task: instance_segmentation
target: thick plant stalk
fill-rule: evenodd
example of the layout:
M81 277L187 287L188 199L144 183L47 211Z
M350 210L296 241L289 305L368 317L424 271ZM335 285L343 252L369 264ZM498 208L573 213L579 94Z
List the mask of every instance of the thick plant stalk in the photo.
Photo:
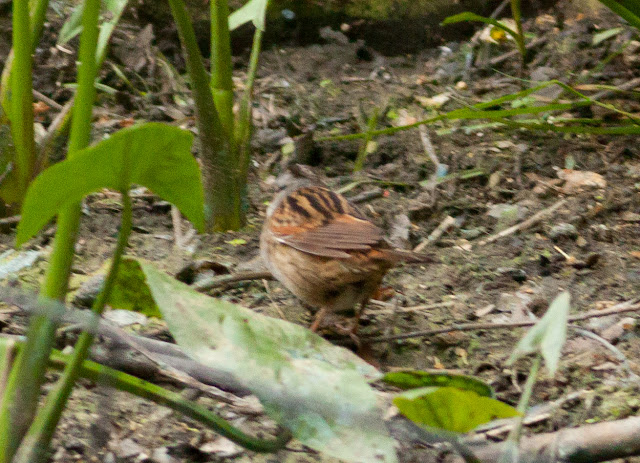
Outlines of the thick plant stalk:
M210 60L211 74L210 85L217 111L225 133L225 137L229 138L233 147L232 139L234 131L232 66L229 24L229 9L227 0L211 0L210 5L211 29L211 55Z
M168 0L186 56L187 68L190 78L195 102L204 188L205 216L209 229L216 231L238 230L243 224L243 218L241 214L241 191L238 191L235 179L237 166L231 144L231 138L225 136L224 129L217 111L209 85L209 80L203 64L193 28L188 16L183 0Z
M83 331L75 345L74 352L54 390L48 396L44 407L38 414L34 422L22 443L15 458L13 463L33 463L45 461L52 437L76 381L79 375L82 364L87 357L95 336L88 331ZM132 225L132 217L131 200L127 191L122 191L123 208L121 223L118 239L111 265L102 290L94 302L92 309L93 313L98 316L102 314L117 278L118 268L126 248Z
M34 52L37 45L40 41L47 11L49 0L36 0L31 11L30 19L31 55ZM14 50L12 49L6 59L4 65L0 81L0 102L7 114L10 112L8 97L9 84L11 77L14 58Z
M13 42L15 57L11 83L12 98L10 115L12 132L15 149L15 171L18 189L18 197L21 202L25 194L33 174L36 156L34 136L34 125L32 83L32 56L31 33L28 4L28 0L14 0L13 5Z
M5 393L0 404L0 463L10 463L34 416L45 371L55 334L56 324L44 315L33 317L28 330L26 344L18 359L9 379ZM92 106L95 96L94 82L97 71L95 55L98 33L98 22L100 7L100 0L86 0L83 15L83 30L80 43L80 61L77 96L74 107L68 157L72 157L74 153L88 145L90 137ZM45 298L63 300L66 295L80 213L80 203L66 208L58 215L57 228L52 253L40 294Z

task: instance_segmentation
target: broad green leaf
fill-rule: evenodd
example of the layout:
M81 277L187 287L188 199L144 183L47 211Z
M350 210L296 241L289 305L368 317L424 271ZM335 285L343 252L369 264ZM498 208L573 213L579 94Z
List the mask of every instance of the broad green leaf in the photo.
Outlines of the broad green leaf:
M268 0L250 0L244 5L229 15L229 28L231 31L250 21L252 21L255 27L259 30L264 31L265 29L265 17L268 4Z
M203 192L198 164L190 152L193 136L185 130L159 123L147 123L120 131L95 145L79 151L72 159L67 159L48 168L34 180L28 190L22 209L22 217L18 227L16 242L20 245L37 233L64 207L81 201L84 196L106 187L121 192L128 190L134 184L143 185L162 198L176 205L198 230L204 229Z
M531 353L538 352L543 356L545 363L552 375L557 369L562 349L566 338L568 313L570 308L570 293L566 291L556 297L544 315L525 335L519 342L507 363L512 364L516 360Z
M441 24L444 25L455 24L453 23L472 21L477 21L492 25L497 28L503 31L513 37L517 42L518 36L517 32L495 19L481 16L477 14L470 12L463 12L458 14L445 18Z
M396 462L393 442L383 422L383 413L377 406L375 392L367 382L381 377L377 370L346 349L333 345L306 328L278 319L268 317L228 302L203 295L145 263L140 263L153 296L178 344L195 359L229 376L252 391L261 401L269 415L292 432L295 437L307 446L345 461L356 462Z
M520 415L516 409L504 403L492 398L481 396L471 390L462 390L455 387L426 387L428 388L413 389L402 393L395 397L393 402L403 415L420 426L442 429L451 432L465 433L480 425L496 419L513 417Z
M462 375L454 375L446 373L433 373L417 370L407 370L387 373L382 379L386 383L402 389L412 389L428 387L453 387L464 390L472 391L481 396L490 397L494 397L494 393L491 387L482 381L470 376Z

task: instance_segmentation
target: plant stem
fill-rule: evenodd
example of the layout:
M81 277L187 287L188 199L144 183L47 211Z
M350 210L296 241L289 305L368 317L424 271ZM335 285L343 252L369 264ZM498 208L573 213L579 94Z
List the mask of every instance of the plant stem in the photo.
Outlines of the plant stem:
M211 54L210 58L211 78L210 85L218 115L225 132L225 137L232 139L234 131L232 67L229 22L228 0L210 0L211 33Z
M12 38L15 57L11 83L11 109L10 116L15 148L15 171L17 180L19 200L22 201L32 177L36 156L34 136L34 125L32 83L32 54L31 35L28 0L15 0L13 4L13 25Z
M354 164L353 172L355 173L361 171L363 168L365 160L368 154L369 144L373 137L373 133L377 124L379 116L379 108L375 107L372 115L369 119L367 125L367 130L364 138L361 144L359 152Z
M520 414L517 418L513 428L511 430L505 443L504 451L500 459L500 463L513 463L518 461L519 457L519 451L518 447L521 439L523 423L537 377L541 365L542 357L538 353L533 360L528 377L518 404L517 409Z
M221 435L250 450L257 452L274 452L284 447L291 438L290 434L284 431L274 439L259 439L248 435L231 425L227 421L193 402L186 399L176 392L169 391L161 387L130 375L114 370L91 361L84 361L80 372L81 376L97 382L101 381L116 389L134 394L139 397L147 399L170 408L205 425ZM53 353L52 358L52 367L60 369L67 360L63 354Z
M238 230L244 222L241 206L241 191L238 191L235 179L237 166L232 145L232 137L226 137L209 85L209 81L202 60L193 28L184 4L183 0L168 0L186 56L187 68L191 81L191 86L195 101L197 122L204 187L205 216L209 228L216 231Z
M260 29L255 29L253 42L244 93L241 101L236 128L236 138L238 149L239 162L238 187L240 191L245 191L249 167L251 158L251 154L252 118L252 107L253 93L259 60L259 55L261 50L263 31Z
M85 359L79 370L79 376L152 401L157 404L167 407L199 422L225 437L250 450L257 452L274 452L283 448L291 438L290 432L283 431L273 439L261 439L253 437L236 428L214 413L194 402L188 400L179 394L130 375ZM72 357L53 349L48 367L60 371L65 370ZM0 335L0 352L12 349L19 351L24 348L24 342L16 341Z
M94 335L89 331L83 331L75 345L74 352L55 388L47 397L44 407L38 414L22 443L14 459L14 463L28 463L45 461L51 439L77 379L79 375L82 364L88 355L90 347L94 340ZM105 280L104 286L93 304L92 310L98 317L103 312L117 278L119 265L126 248L132 225L132 217L131 200L127 191L122 191L122 197L123 207L120 231L110 268Z
M12 371L4 394L0 403L0 463L9 463L33 420L46 367L55 337L56 323L41 314L32 318L27 335L27 341ZM100 7L100 0L86 0L83 15L83 30L80 41L78 81L77 97L75 101L69 147L67 156L72 157L75 152L87 146L90 138L92 107L95 96L94 82L97 71L95 55L98 33L98 22ZM58 216L57 229L49 265L41 289L41 297L62 300L66 295L80 213L80 203L66 208Z
M37 45L40 41L47 11L49 0L37 0L31 12L30 18L31 54L33 54ZM11 79L14 56L14 49L12 49L5 60L0 80L0 103L7 113L10 113L9 108L10 104L8 98L9 83ZM1 118L0 122L3 122Z
M526 53L527 53L524 40L524 35L522 26L521 5L521 0L511 0L511 7L512 15L513 19L516 24L516 28L517 36L515 37L517 45L520 54L521 60L520 67L520 71L521 77L524 72L524 68L526 60Z

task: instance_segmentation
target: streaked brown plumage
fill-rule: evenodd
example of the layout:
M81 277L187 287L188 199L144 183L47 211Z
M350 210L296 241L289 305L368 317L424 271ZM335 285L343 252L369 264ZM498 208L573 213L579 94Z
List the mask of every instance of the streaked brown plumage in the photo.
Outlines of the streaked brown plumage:
M260 244L261 254L268 268L280 282L303 302L321 309L311 327L315 332L326 313L348 310L359 304L363 308L380 284L385 273L400 261L423 262L429 260L407 251L393 249L385 242L383 231L368 220L343 196L323 187L297 183L279 193L269 207L262 231Z

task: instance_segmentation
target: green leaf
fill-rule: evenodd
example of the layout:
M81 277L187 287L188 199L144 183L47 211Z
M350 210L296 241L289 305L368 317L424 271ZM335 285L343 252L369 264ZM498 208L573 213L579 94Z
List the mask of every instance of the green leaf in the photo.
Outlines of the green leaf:
M441 24L444 25L455 24L453 23L472 21L477 21L492 25L497 28L502 30L506 33L510 35L517 41L518 39L518 33L512 29L506 26L497 20L492 18L484 17L474 13L470 12L463 12L446 18Z
M640 3L636 0L601 0L599 1L609 8L628 22L633 26L640 29Z
M377 370L346 349L333 345L306 328L278 319L268 317L231 303L201 294L145 263L141 263L148 285L177 343L195 359L227 375L250 390L259 398L270 416L293 433L303 444L345 461L360 462L396 462L393 442L383 422L383 412L378 408L376 394L367 382L381 377Z
M543 356L545 363L552 375L557 369L563 345L566 339L568 313L570 308L570 293L566 291L556 297L544 315L525 335L519 342L507 363L511 364L518 359L531 353L538 352Z
M231 31L244 24L251 21L258 30L265 31L265 18L268 5L268 0L251 0L229 15L229 28Z
M504 403L494 399L482 396L470 390L463 390L453 387L428 387L403 392L394 398L393 402L403 415L415 423L424 427L437 428L452 432L465 433L480 425L496 419L513 417L520 415L516 409Z
M75 8L67 21L63 25L60 29L58 37L57 45L63 45L65 44L75 37L81 32L82 28L81 22L84 2L82 2Z
M234 239L227 241L225 242L235 247L244 245L248 242L246 240L241 238L236 238L238 239Z
M592 45L597 45L604 41L617 35L624 31L625 28L619 27L617 28L607 29L599 32L594 35L592 39Z
M488 397L494 397L494 392L491 387L482 381L470 376L462 375L456 375L445 373L433 373L417 370L407 370L387 373L382 379L386 383L402 389L411 389L427 387L454 387L463 390L472 391L481 396Z
M96 57L101 60L103 57L111 35L121 17L122 14L128 3L128 0L103 0L103 9L96 53ZM82 26L81 22L84 2L81 2L73 11L69 18L63 25L60 31L57 43L59 45L64 45L82 32Z
M107 303L112 309L120 309L138 312L150 317L163 318L156 304L146 283L146 277L142 270L138 261L131 258L123 258L118 268L118 273L116 281L110 294Z
M48 168L33 181L27 193L22 210L22 217L17 229L17 244L21 244L36 234L64 207L81 201L84 196L104 188L125 192L134 184L143 185L162 198L176 205L198 230L204 230L203 193L198 164L190 152L193 136L187 131L161 123L148 123L118 131L109 138L76 153L72 160L67 159Z

